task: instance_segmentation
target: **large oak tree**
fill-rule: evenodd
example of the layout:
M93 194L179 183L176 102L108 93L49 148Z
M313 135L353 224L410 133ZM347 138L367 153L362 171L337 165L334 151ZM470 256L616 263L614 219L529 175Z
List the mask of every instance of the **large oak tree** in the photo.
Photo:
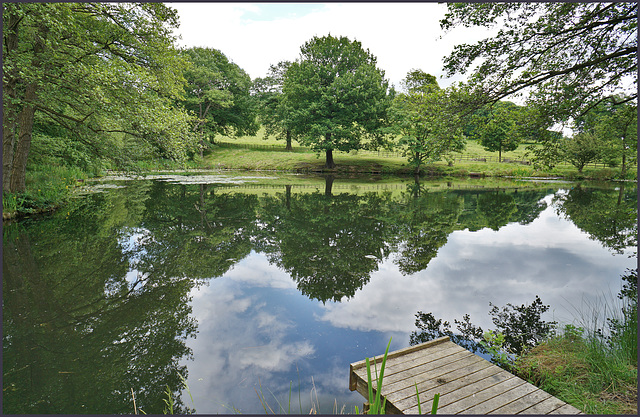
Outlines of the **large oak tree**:
M376 58L357 41L351 41L345 37L328 36L314 37L302 46L300 58L291 64L287 70L283 87L285 98L290 108L294 134L299 134L299 141L315 150L326 152L326 168L334 168L333 150L347 151L364 148L375 148L383 144L385 140L384 129L391 98L388 94L388 82L384 77L384 72L376 67Z

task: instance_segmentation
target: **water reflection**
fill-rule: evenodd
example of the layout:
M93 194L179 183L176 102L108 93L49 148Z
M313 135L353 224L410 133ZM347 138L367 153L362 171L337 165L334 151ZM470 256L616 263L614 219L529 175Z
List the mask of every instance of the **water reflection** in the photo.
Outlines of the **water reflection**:
M628 247L637 246L637 189L626 187L622 181L617 189L590 189L579 186L573 188L567 193L556 195L556 201L558 205L558 212L563 214L581 229L589 234L590 238L598 241L608 248L620 254Z
M185 342L186 338L195 335L196 324L191 314L190 293L197 281L187 278L170 278L147 270L132 285L126 279L132 253L122 246L120 239L129 221L138 221L141 214L137 200L129 202L129 193L114 196L98 195L71 208L67 217L61 214L45 220L7 226L3 231L3 406L4 413L133 413L131 388L135 391L138 406L151 413L163 412L162 392L167 385L173 393L179 392L181 383L178 374L187 375L187 368L178 362L192 352ZM185 412L182 403L178 400L176 409ZM141 189L133 187L130 191L134 193Z
M160 181L134 181L122 188L81 198L66 209L48 217L5 226L3 233L3 330L4 412L39 413L132 413L131 389L138 405L148 413L162 413L165 385L175 394L180 393L179 373L188 377L198 412L229 412L234 405L246 413L264 412L254 390L262 387L286 403L291 381L300 381L302 412L309 411L309 391L315 386L329 404L360 404L362 399L346 389L348 364L379 353L393 334L392 350L407 346L415 312L421 310L449 320L464 313L484 318L489 304L522 304L538 293L555 310L579 289L594 293L606 287L629 263L625 257L614 257L602 245L617 253L635 245L636 189L609 190L579 186L565 192L545 188L459 189L445 183L438 189L415 183L401 190L346 192L337 179L329 179L315 192L293 184L261 189L224 188L211 184L170 184ZM179 412L193 405L185 396L178 401Z
M390 195L371 193L361 196L346 193L337 195L316 193L309 194L279 194L273 197L264 197L258 216L260 227L257 248L268 255L270 262L286 271L296 282L301 293L311 298L324 302L328 300L339 301L344 297L351 297L368 282L372 271L376 271L380 261L388 256L395 231L393 223L382 221L390 204Z

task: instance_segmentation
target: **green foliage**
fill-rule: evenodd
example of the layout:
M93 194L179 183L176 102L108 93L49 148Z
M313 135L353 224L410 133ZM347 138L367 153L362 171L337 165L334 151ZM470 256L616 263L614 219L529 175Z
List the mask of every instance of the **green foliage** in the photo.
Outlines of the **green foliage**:
M393 225L381 220L388 209L389 197L370 194L363 196L348 194L333 195L331 191L332 178L328 177L325 186L325 193L292 194L290 189L273 197L264 198L259 218L260 228L256 245L266 254L271 262L289 273L302 293L323 302L330 300L338 302L345 297L350 298L369 281L371 272L377 270L379 262L391 251L386 242L392 240Z
M563 161L563 155L562 144L564 139L562 133L545 130L539 133L541 134L537 138L535 143L527 146L527 155L536 169L545 169L550 170Z
M622 254L629 247L637 247L637 192L635 188L630 189L622 181L617 190L590 189L585 187L575 187L566 194L555 197L555 202L559 203L558 212L570 219L579 228L588 234L590 238L596 240L614 252Z
M387 94L388 81L384 79L384 73L376 67L376 58L357 41L351 41L345 37L338 38L330 35L319 38L315 36L301 47L301 58L289 66L286 72L283 89L288 108L290 108L293 133L297 134L301 143L317 151L326 151L326 167L335 168L332 156L332 150L348 151L365 148L374 149L386 143L384 131L387 110L391 102L391 97Z
M517 114L518 110L516 106L508 102L500 102L490 109L485 123L480 125L476 132L479 141L487 151L499 152L499 163L502 157L502 152L512 151L518 148L520 141L517 129Z
M196 129L201 136L201 147L205 142L211 142L216 135L221 134L228 136L243 136L249 134L253 135L257 132L256 111L254 102L250 95L251 80L248 74L218 50L210 48L193 47L181 51L181 55L190 63L183 75L187 81L185 98L180 102L186 109L194 113L198 118Z
M173 106L173 101L181 94L183 61L177 56L171 31L177 26L176 11L162 4L138 3L7 3L3 9L3 72L4 116L3 143L3 190L23 192L27 160L35 120L42 125L52 125L62 128L65 134L44 134L57 141L70 139L83 145L63 145L57 148L86 165L85 155L116 159L126 140L140 141L163 157L183 160L193 145L193 136L190 132L192 120L185 112Z
M439 87L437 81L436 77L423 71L419 69L411 69L407 74L404 80L401 81L401 85L405 93L416 92L420 90L428 90L430 86L434 86Z
M154 271L143 269L138 261L143 258L140 246L127 247L126 243L135 232L128 227L139 222L144 209L145 185L131 185L121 192L107 196L103 193L71 201L64 209L36 222L17 222L5 226L3 231L4 263L3 285L11 293L4 298L3 315L3 332L13 343L4 345L3 366L6 371L4 382L13 388L3 394L3 410L7 413L131 413L131 387L136 393L137 406L150 413L163 413L165 394L162 389L168 384L173 394L173 412L182 413L181 401L174 394L181 389L179 374L185 374L185 367L178 364L191 354L185 340L196 333L189 303L190 293L198 281L174 274L165 266L154 261ZM127 273L135 264L140 274L132 280ZM38 373L38 378L31 378L31 370Z
M441 394L437 393L435 394L433 399L431 413L432 415L437 414L437 410L439 402L440 395Z
M492 361L501 367L508 370L514 369L513 368L515 358L513 354L505 353L506 348L505 343L505 335L499 332L495 332L492 330L488 330L483 335L483 340L479 342L492 357Z
M381 400L381 393L384 374L384 370L391 341L391 337L390 339L381 363L380 374L377 373L377 366L375 371L377 383L375 394L373 392L373 385L369 358L365 359L368 380L369 402L369 409L368 414L372 414L376 415L385 413L386 399ZM377 362L374 357L374 366Z
M265 78L257 78L254 82L252 90L257 101L259 119L265 128L264 139L266 139L270 136L286 140L286 149L291 150L291 141L298 138L292 132L294 125L292 119L293 112L287 101L282 91L286 72L291 64L289 61L283 61L275 65L270 66L269 72Z
M597 136L589 132L580 132L562 142L562 151L563 159L569 162L577 168L581 173L585 165L597 161L603 157L604 151L602 143Z
M486 193L478 197L476 210L481 217L484 218L484 223L493 230L497 231L502 227L508 224L511 219L516 213L518 210L516 202L514 198L511 194L501 193L497 191L494 193Z
M431 82L430 75L423 73L423 77L415 80L415 70L407 75L404 82L409 86L407 94L400 94L395 97L391 113L396 132L402 135L399 144L405 149L411 165L415 167L415 172L419 174L421 164L435 162L447 157L450 153L463 151L465 143L459 115L454 105L455 97L461 92L453 87L444 90L440 89L435 81ZM427 81L419 84L423 78Z
M509 303L501 309L490 303L491 308L490 313L493 317L492 320L498 332L504 334L504 345L507 350L516 354L520 354L526 350L538 344L547 337L553 333L556 321L548 322L541 320L541 315L549 309L549 305L544 305L537 295L535 299L530 305L515 306Z
M629 97L623 96L612 96L596 106L574 122L579 134L590 135L597 144L598 152L601 160L613 166L621 165L621 177L624 178L629 165L637 164L637 104L628 104Z
M566 121L583 113L612 92L626 90L632 99L637 97L637 3L518 3L449 3L447 13L440 23L442 29L449 30L457 26L493 28L499 23L502 27L495 35L472 44L459 44L445 60L445 69L448 76L465 72L471 68L470 84L473 90L485 95L484 102L494 102L515 93L531 90L530 102L536 103L546 120L543 124L550 126L559 121Z

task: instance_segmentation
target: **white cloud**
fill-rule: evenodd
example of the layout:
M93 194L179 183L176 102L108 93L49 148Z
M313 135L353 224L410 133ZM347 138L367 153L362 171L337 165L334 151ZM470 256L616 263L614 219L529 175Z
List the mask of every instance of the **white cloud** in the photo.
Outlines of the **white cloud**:
M410 332L416 330L414 323L416 311L431 312L437 318L449 321L454 329L453 319L462 319L462 314L469 313L472 323L485 328L494 328L489 313L489 302L501 307L509 303L514 305L531 304L536 295L540 295L542 302L553 307L546 314L545 319L571 322L575 316L575 309L584 303L618 291L618 287L610 288L611 283L618 283L619 266L612 262L612 254L603 250L599 242L585 238L584 233L569 221L558 219L554 213L555 207L548 207L534 222L534 226L510 224L501 228L499 233L489 229L473 232L456 230L448 238L448 243L442 247L426 269L413 275L402 276L391 260L385 261L371 277L370 282L357 292L351 300L327 304L318 319L330 322L333 326L361 331Z
M193 294L193 315L198 319L198 336L195 340L189 339L188 344L193 350L198 366L187 363L189 371L188 384L193 397L198 399L195 407L201 413L223 413L231 407L254 409L258 397L246 398L247 387L260 384L267 390L282 386L278 379L280 374L292 370L296 363L315 353L314 347L309 340L293 341L286 340L290 332L295 331L295 323L280 312L267 311L269 307L265 301L254 295L245 295L243 287L228 277L213 280L208 287L202 287ZM264 395L270 395L265 390Z
M178 33L183 37L179 44L183 46L204 46L219 49L248 73L253 78L265 76L270 64L285 60L294 60L299 56L300 46L314 36L323 36L329 34L357 39L378 58L378 66L386 72L386 77L397 86L409 70L418 68L437 76L442 74L442 58L450 52L455 42L471 42L486 36L486 31L475 29L457 29L439 39L442 34L439 23L446 10L446 5L437 3L338 3L318 4L316 9L306 9L304 13L294 14L283 10L280 16L265 12L270 5L258 5L249 3L168 3L179 11L181 26ZM255 20L256 18L265 19L265 15L271 16L271 20ZM439 81L442 86L448 85L448 81Z

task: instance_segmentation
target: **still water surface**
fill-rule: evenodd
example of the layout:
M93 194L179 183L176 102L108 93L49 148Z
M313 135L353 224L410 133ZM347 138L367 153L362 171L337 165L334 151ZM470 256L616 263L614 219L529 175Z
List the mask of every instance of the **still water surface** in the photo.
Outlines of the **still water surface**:
M348 390L348 364L383 352L390 337L392 350L408 346L418 310L450 322L466 314L483 329L493 328L488 305L531 304L537 294L550 308L543 318L569 324L582 312L593 310L603 297L615 298L624 270L636 267L637 189L629 184L592 185L572 183L507 182L428 182L331 179L276 176L266 178L216 173L192 176L165 176L143 180L106 180L87 188L92 190L56 214L3 226L3 413L133 413L135 405L148 413L162 413L167 386L177 400L175 412L193 408L199 413L265 413L263 403L295 413L351 411L365 399ZM179 374L185 375L193 401L181 385Z

